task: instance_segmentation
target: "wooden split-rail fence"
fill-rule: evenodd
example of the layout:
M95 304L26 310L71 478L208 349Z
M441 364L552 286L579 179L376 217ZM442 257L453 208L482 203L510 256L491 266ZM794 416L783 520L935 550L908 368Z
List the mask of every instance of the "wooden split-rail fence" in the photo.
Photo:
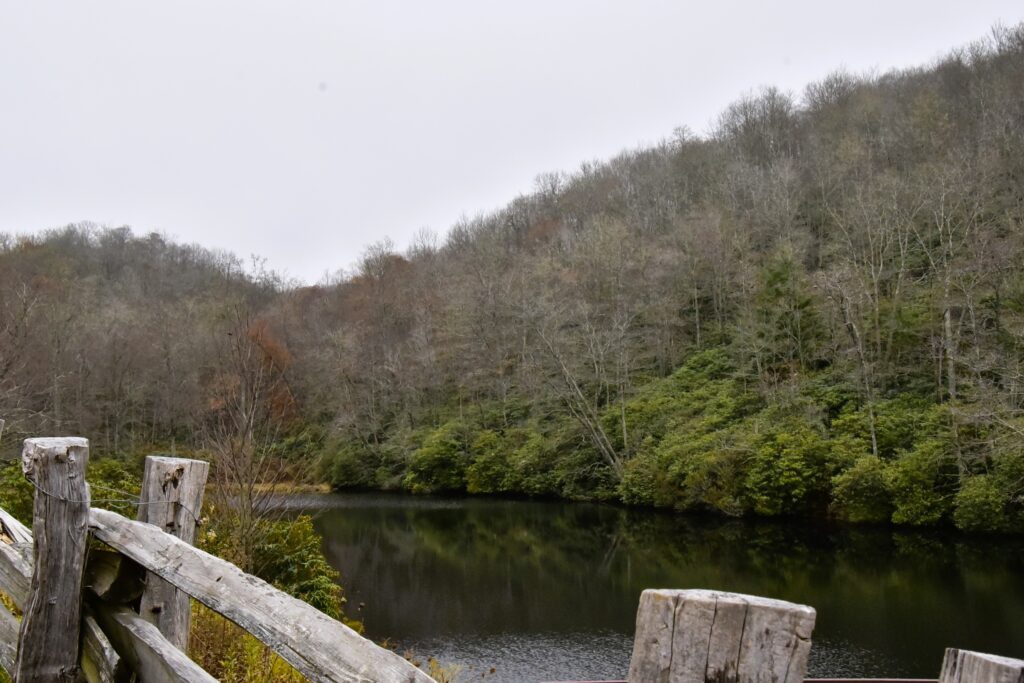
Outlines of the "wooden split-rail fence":
M0 589L22 614L21 622L0 603L0 664L17 683L40 682L120 683L135 680L158 683L208 682L216 680L186 656L192 598L247 630L312 681L358 683L427 683L433 679L405 659L367 640L348 627L227 562L192 546L209 466L197 460L150 456L146 460L137 521L91 505L85 474L89 450L86 438L26 439L22 454L22 469L35 488L32 530L0 508ZM814 608L765 598L703 590L646 590L641 596L628 683L803 683L816 615ZM939 683L1024 683L1024 661L950 649L942 666ZM89 539L99 540L112 550L100 550Z
M35 488L32 530L0 509L0 588L22 613L20 624L8 609L0 605L0 664L19 683L87 681L91 683L119 683L134 679L158 683L206 682L216 680L185 655L190 622L190 596L245 629L312 681L358 683L374 682L429 683L432 679L406 659L364 638L343 624L231 564L192 546L209 466L203 461L153 456L147 457L137 521L90 505L90 491L85 479L89 448L86 438L28 438L22 451L22 469ZM97 539L113 550L90 549L90 539Z

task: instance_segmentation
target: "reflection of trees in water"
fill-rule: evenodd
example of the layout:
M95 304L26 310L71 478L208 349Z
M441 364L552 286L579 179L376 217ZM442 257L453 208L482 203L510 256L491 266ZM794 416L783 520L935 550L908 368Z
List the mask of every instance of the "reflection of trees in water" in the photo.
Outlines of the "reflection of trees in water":
M422 636L444 633L486 633L604 629L631 633L639 592L646 587L707 587L777 597L811 604L819 610L819 637L849 641L903 658L911 672L938 665L943 646L972 646L1010 654L1024 650L1024 627L1014 619L1024 608L1024 544L1016 540L969 540L944 534L690 517L597 505L476 500L452 508L382 507L323 512L318 524L327 539L327 552L360 599L368 603L366 618L371 635Z

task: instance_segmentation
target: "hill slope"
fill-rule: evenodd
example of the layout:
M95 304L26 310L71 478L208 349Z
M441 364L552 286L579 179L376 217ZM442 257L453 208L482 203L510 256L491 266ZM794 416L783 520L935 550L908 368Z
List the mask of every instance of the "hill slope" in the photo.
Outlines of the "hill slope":
M872 77L835 73L797 98L769 88L731 104L707 138L687 134L571 173L540 176L536 190L495 213L454 226L443 242L426 234L403 255L384 242L368 249L356 273L332 285L289 288L269 274L245 275L232 258L115 231L70 228L26 240L0 242L0 408L22 432L84 432L111 453L177 443L205 449L222 442L240 404L258 407L247 414L242 448L293 458L323 457L325 475L338 485L551 495L744 514L807 514L914 524L954 522L965 529L1024 530L1024 355L1024 25L952 53L933 65Z

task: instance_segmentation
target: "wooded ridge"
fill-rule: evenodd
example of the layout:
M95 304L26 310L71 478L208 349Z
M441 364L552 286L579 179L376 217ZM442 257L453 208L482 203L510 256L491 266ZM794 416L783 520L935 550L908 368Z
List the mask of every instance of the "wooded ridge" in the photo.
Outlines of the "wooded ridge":
M387 241L370 246L355 270L316 286L294 286L257 264L247 270L235 257L149 235L77 225L30 237L0 236L0 412L7 420L6 449L30 433L90 433L95 457L172 450L234 459L236 472L317 464L319 475L343 486L557 496L743 515L811 515L912 524L954 523L963 529L1023 531L1024 523L1024 25L1004 28L927 66L874 75L836 72L796 96L768 87L734 101L705 136L681 129L659 145L538 178L535 190L491 214L460 222L441 239L425 231L401 254Z

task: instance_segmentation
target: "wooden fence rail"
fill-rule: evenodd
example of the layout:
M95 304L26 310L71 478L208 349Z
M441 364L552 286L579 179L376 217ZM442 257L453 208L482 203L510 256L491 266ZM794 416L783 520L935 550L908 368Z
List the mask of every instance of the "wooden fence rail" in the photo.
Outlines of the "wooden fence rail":
M20 623L8 609L0 604L0 664L19 683L46 683L86 679L90 683L122 683L133 678L160 683L206 682L216 680L186 656L190 596L243 627L312 681L330 683L429 683L432 679L410 662L364 638L350 628L229 563L192 546L208 465L199 461L150 456L147 460L138 522L101 508L92 508L84 476L89 442L80 438L26 439L21 462L36 490L31 531L0 509L0 589L23 614ZM89 538L102 541L117 552L89 551Z
M432 679L406 660L364 638L345 625L225 561L192 546L208 465L199 461L151 456L147 459L138 521L91 505L85 477L89 443L81 438L26 439L22 467L35 488L32 531L0 508L0 589L23 615L21 621L0 602L0 666L13 675L15 683L53 683L85 680L89 683L204 683L216 680L186 656L191 597L246 629L310 680L327 683L429 683ZM807 683L804 678L815 618L814 608L765 598L703 590L647 590L641 597L628 683ZM939 683L1024 683L1024 661L950 648L943 663ZM90 550L90 539L99 540L113 550Z

